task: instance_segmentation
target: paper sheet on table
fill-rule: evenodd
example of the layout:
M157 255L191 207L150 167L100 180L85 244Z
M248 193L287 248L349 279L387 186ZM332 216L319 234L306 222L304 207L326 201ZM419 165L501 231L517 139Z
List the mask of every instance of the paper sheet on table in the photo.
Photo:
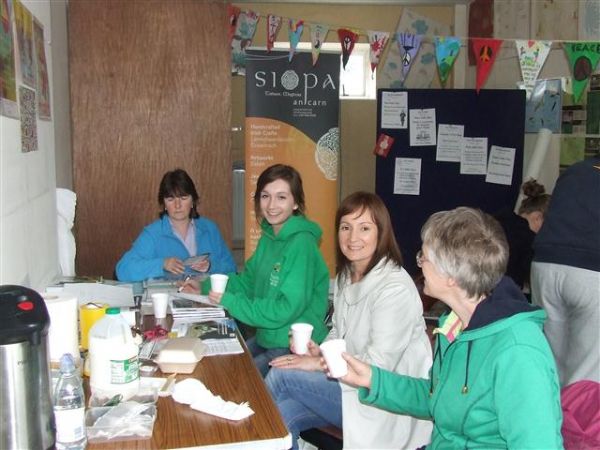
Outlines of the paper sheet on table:
M172 293L169 295L173 298L181 298L204 304L215 307L223 307L218 304L214 304L209 301L207 295L192 294L190 293L178 292L176 293Z
M131 284L124 284L116 285L100 283L64 283L64 286L50 286L45 290L50 293L61 293L75 296L78 300L78 304L81 305L91 302L99 302L106 303L112 307L130 307L134 306L133 287Z

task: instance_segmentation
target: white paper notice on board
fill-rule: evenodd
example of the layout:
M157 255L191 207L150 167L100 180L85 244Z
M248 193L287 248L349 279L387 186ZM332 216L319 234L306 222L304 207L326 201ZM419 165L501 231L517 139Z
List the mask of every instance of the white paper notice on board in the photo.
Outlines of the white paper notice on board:
M381 129L407 129L407 92L386 92L388 91L382 93L381 110Z
M417 158L396 158L395 163L394 188L394 194L415 195L420 195L421 163L421 159Z
M461 157L460 174L469 175L486 175L487 171L487 138L466 138L463 139L463 147Z
M436 156L436 161L457 162L461 162L461 153L463 144L464 130L464 125L459 125L439 124L438 128L438 132Z
M409 112L409 117L410 127L409 131L410 135L410 146L429 146L436 145L436 118L435 109L431 108L432 109L411 109Z
M486 178L486 182L505 185L511 185L513 173L516 149L512 148L503 147L492 145L491 147Z

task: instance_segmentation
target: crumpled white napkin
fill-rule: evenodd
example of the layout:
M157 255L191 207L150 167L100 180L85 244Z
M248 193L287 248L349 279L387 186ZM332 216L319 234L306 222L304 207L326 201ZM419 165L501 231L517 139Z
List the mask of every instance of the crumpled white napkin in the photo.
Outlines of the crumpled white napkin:
M237 421L250 416L255 413L249 406L247 402L239 404L229 401L223 400L220 396L216 396L209 390L205 386L200 380L189 378L175 384L172 394L172 398L179 403L188 404L194 409L202 412L231 420Z

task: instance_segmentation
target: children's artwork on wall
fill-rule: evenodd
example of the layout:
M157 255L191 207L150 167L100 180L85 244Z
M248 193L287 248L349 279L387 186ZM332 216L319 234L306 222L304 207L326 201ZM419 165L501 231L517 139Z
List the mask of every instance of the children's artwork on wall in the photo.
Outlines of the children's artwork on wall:
M435 48L433 42L422 42L420 49L413 62L412 67L405 80L402 79L403 66L399 48L397 42L391 42L384 65L377 77L377 88L399 88L403 87L414 88L430 88L435 77L437 69L435 58ZM418 14L407 8L403 8L401 17L395 35L405 32L426 36L436 35L447 36L451 34L450 27Z
M51 120L50 101L50 93L47 67L44 40L44 32L42 24L36 19L34 17L33 24L33 34L35 54L36 78L38 109L38 115L40 119L47 120Z
M539 132L540 128L546 128L555 133L561 132L561 113L562 109L561 78L556 79L537 80L532 91L531 98L527 101L525 117L526 117L525 128L525 133L535 133Z
M24 153L38 150L37 135L36 102L36 98L35 91L20 85L19 90L20 116L21 126L21 135L22 151Z
M15 69L15 56L13 42L12 19L12 0L1 0L0 47L0 114L10 117L18 118L18 108L16 88Z
M21 75L21 81L30 87L35 89L35 77L33 51L33 29L32 16L28 9L18 0L14 0L14 11L17 39L19 54L19 64Z
M250 46L256 30L257 23L259 18L259 14L252 11L245 11L238 14L236 21L236 28L231 41L232 61L232 74L245 75L245 70L246 48Z

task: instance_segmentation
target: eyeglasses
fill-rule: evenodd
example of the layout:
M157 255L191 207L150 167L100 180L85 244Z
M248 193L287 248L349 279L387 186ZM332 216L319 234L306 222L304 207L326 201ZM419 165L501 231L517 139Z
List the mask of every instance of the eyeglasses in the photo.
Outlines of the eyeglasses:
M430 261L423 255L423 251L421 250L419 250L416 255L416 263L419 268L421 268L424 262Z

